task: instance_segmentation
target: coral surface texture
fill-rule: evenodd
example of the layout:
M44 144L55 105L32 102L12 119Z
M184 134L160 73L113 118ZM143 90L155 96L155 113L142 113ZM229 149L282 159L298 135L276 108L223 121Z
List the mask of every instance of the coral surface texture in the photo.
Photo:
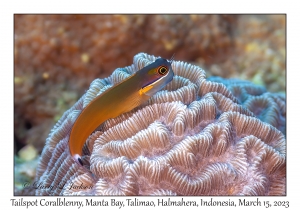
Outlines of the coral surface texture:
M129 112L108 120L89 136L83 148L83 168L73 160L69 152L68 139L73 124L80 111L90 103L92 99L136 72L157 58L144 53L139 53L134 57L132 66L116 69L109 78L93 80L89 89L72 108L65 112L62 117L52 129L46 141L37 170L36 182L53 188L37 188L33 194L40 195L286 195L286 150L285 127L286 111L285 95L267 92L265 88L246 81L219 78L215 77L207 79L204 71L200 67L179 61L173 61L172 66L175 75L173 79L163 90L158 92L146 103Z

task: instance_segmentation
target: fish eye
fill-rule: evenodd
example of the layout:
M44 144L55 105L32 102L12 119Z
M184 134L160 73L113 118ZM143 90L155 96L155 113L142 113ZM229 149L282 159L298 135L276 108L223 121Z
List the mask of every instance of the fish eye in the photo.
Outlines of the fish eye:
M158 68L158 73L161 75L165 75L168 71L167 67L163 66L162 66Z

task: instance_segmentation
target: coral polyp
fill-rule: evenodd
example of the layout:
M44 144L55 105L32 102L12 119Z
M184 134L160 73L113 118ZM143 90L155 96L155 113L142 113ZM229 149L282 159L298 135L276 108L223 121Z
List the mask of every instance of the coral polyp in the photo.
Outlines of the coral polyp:
M45 189L39 189L35 190L35 195L285 195L286 168L285 111L285 100L284 96L277 97L276 94L267 93L265 89L243 81L229 81L218 78L206 79L205 72L199 67L179 61L173 61L172 67L175 74L174 78L163 90L158 92L146 103L113 119L109 119L98 128L87 140L83 150L85 168L78 166L70 155L68 147L68 138L73 124L80 111L90 103L92 99L114 85L155 60L156 57L141 53L135 56L131 66L117 69L110 77L103 79L96 79L91 85L89 89L71 109L66 112L51 131L45 145L37 172L36 181L55 186L64 183L65 188ZM72 186L87 186L83 189Z

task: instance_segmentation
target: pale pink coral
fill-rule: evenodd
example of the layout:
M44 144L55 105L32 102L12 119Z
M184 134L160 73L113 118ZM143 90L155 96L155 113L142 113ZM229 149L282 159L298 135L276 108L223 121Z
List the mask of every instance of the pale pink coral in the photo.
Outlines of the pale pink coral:
M52 189L36 189L36 195L285 195L285 137L283 133L285 129L285 105L284 98L279 98L261 88L258 88L247 82L229 88L228 84L217 81L208 81L205 77L205 73L201 68L187 63L174 61L172 65L175 75L173 81L155 95L145 104L114 119L107 120L96 132L91 135L83 149L85 162L87 169L81 167L72 160L68 148L68 137L73 123L81 110L95 97L113 85L121 81L154 60L156 57L141 53L134 57L134 64L128 67L118 69L108 78L95 80L86 93L71 109L67 111L51 131L46 143L37 172L36 180L44 185L63 186ZM74 186L86 186L85 189L74 188Z

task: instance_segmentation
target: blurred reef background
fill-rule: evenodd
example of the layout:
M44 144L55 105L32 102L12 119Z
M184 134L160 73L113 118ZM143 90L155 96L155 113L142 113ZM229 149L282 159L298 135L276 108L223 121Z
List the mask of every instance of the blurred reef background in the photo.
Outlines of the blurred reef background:
M175 52L175 60L180 60L200 66L206 71L207 76L219 76L225 78L237 78L251 81L256 84L265 86L268 91L285 93L286 81L286 15L193 15L14 15L14 117L15 181L16 186L22 183L33 179L38 157L45 143L46 138L54 124L84 93L95 78L103 78L108 76L117 68L131 65L134 55L140 52L144 52L169 59Z

